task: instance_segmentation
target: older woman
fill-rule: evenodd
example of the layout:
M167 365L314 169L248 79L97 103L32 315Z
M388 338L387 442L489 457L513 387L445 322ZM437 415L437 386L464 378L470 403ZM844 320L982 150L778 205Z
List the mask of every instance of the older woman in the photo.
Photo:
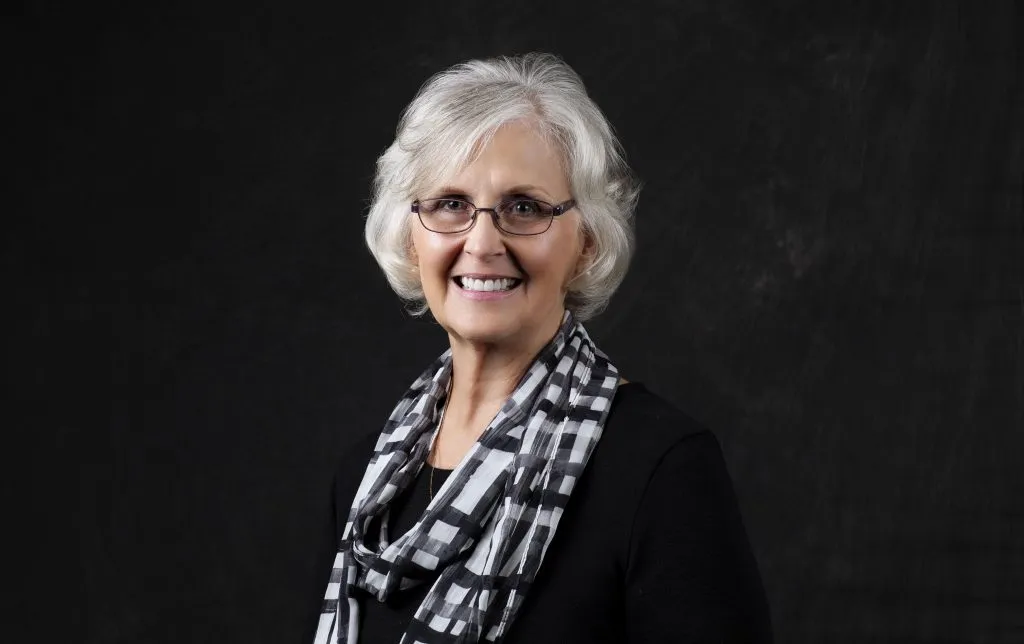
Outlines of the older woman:
M761 642L770 640L766 602L718 443L712 434L638 383L627 383L580 323L602 309L623 278L632 251L632 212L637 190L611 128L569 66L549 54L462 63L429 79L406 110L393 143L379 159L374 199L366 225L366 241L394 290L420 312L428 310L447 334L450 347L416 379L381 430L374 430L343 459L335 479L336 526L329 552L335 556L314 642L659 642Z

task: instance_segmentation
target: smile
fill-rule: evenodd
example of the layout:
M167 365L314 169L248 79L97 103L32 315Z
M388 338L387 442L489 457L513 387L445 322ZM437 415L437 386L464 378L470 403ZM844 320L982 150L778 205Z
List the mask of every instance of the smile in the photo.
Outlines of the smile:
M466 276L455 276L451 281L457 286L460 293L472 299L499 299L510 295L522 284L523 280L518 278L501 277L487 278L478 278Z
M513 289L521 283L522 279L508 278L478 279L470 277L457 276L453 278L456 284L461 288L465 290L477 292L506 291Z

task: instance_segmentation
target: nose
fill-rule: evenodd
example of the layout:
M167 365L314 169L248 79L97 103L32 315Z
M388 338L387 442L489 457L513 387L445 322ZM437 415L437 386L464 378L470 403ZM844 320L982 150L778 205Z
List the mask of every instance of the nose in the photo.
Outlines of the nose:
M504 240L500 230L496 226L493 215L490 211L485 210L477 213L475 222L472 228L468 231L464 246L464 251L469 254L481 258L489 256L504 254L505 250Z

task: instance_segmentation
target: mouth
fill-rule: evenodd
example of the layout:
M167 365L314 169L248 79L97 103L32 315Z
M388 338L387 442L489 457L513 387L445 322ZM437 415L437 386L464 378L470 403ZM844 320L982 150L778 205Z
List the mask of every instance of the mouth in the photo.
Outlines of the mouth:
M523 283L523 279L510 277L484 277L462 276L453 276L452 281L463 291L484 293L493 292L506 292L511 291L518 287Z

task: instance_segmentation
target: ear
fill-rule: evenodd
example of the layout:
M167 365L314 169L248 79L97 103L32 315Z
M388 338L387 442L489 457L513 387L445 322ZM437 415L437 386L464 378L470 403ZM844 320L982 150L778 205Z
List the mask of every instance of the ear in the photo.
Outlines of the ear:
M596 253L596 244L591 233L585 227L581 227L580 233L581 235L581 251L575 269L574 275L578 276L588 270L593 264Z
M593 264L596 253L596 244L590 232L581 226L580 232L581 238L581 251L573 270L572 277L569 282L570 285L577 280L590 269Z

